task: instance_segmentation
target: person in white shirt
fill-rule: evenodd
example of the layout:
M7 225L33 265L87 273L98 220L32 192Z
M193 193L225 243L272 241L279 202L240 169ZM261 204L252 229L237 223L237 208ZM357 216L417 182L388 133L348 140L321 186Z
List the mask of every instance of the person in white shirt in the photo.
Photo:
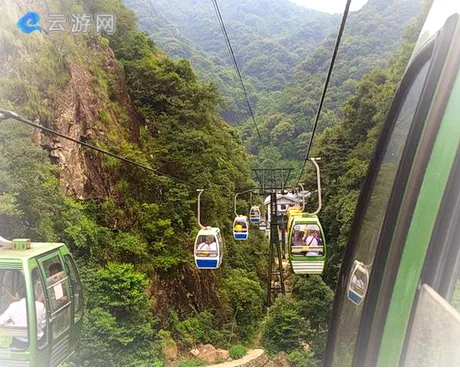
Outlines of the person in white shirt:
M317 236L317 232L315 230L311 230L306 238L304 238L304 242L306 246L318 246ZM317 256L320 254L316 251L309 251L304 255L309 256Z
M202 251L208 256L216 256L217 254L217 245L215 241L213 236L210 236L205 238L203 242L198 245L197 250Z
M27 327L27 308L24 290L20 294L21 300L11 303L4 313L0 317L0 326L14 326ZM35 301L35 306L37 321L37 340L40 340L44 335L44 329L46 325L46 312L44 303L39 300ZM22 350L28 347L28 341L27 337L15 337L11 346Z

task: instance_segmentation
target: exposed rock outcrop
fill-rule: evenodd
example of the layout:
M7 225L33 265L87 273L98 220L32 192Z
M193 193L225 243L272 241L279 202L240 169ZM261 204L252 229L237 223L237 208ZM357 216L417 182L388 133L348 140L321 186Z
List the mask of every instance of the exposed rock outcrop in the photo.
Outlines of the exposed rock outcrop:
M222 349L216 349L212 344L208 344L195 349L193 349L190 353L197 358L200 359L209 364L217 362L224 362L229 359L229 351Z
M102 43L99 36L84 38L72 36L69 31L66 37L58 33L35 32L26 35L17 28L9 28L4 32L11 32L16 41L12 49L0 54L0 75L27 83L34 88L34 95L26 111L16 111L40 124L72 138L90 143L103 142L117 151L117 140L138 141L140 118L136 113L126 89L123 75L109 46ZM69 194L81 199L102 198L113 193L114 181L103 167L100 155L66 139L34 133L34 141L49 151L51 159L59 168L58 174L62 188ZM46 29L47 25L46 19L47 15L54 12L49 7L49 1L41 0L4 0L1 8L7 11L3 15L3 20L15 24L19 18L32 9L41 16L40 25ZM40 62L48 62L49 66L37 66L36 57L47 48L51 51L46 56L42 56ZM40 68L48 68L41 72L36 72ZM56 78L50 85L49 78ZM114 136L118 139L108 139Z

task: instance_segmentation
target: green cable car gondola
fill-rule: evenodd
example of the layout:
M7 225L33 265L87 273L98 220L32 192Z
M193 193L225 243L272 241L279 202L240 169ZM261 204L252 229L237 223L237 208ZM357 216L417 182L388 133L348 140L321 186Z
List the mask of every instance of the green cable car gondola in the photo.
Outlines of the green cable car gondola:
M384 123L364 181L346 246L336 291L323 366L460 366L460 154L459 102L460 98L460 1L434 0Z
M324 233L317 214L320 212L322 204L321 199L321 192L320 171L317 162L320 158L311 158L317 173L318 199L318 209L313 213L304 213L304 202L301 207L295 206L288 210L287 215L289 259L291 264L292 271L296 274L322 274L325 266L326 258L326 241ZM303 185L299 183L303 190Z
M291 222L291 226L288 237L288 241L290 252L289 257L292 269L295 274L320 274L323 272L326 259L326 240L321 225L317 216L304 213L300 216L294 216Z
M61 243L31 243L28 239L8 241L0 237L0 274L0 366L56 366L62 364L75 350L82 326L83 304L80 280L76 266L66 245Z

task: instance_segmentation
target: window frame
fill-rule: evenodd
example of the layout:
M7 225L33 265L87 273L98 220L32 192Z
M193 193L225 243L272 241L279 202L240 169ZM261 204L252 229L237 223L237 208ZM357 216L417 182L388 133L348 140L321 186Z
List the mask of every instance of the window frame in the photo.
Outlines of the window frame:
M429 62L433 62L432 58L437 37L434 37L422 48L408 67L394 98L381 130L379 139L369 166L366 177L363 182L350 233L344 253L341 271L339 276L336 297L334 302L324 361L325 365L330 366L334 364L335 350L337 343L337 330L340 323L340 317L339 312L347 301L346 296L349 276L353 266L355 253L358 245L357 241L363 225L364 216L368 208L386 150L391 141L392 136L402 108L406 102L406 98L423 67ZM379 295L375 291L375 284L380 282L378 276L382 271L382 263L379 259L382 237L390 221L396 217L407 180L402 180L404 169L412 161L423 127L428 108L420 102L424 97L429 95L427 84L430 77L432 67L430 64L424 83L411 123L388 201L386 213L384 217L374 257L374 261L370 275L368 288L363 304L353 356L352 365L363 365L362 360L367 357L368 340L363 339L365 334L369 340L369 327L365 328L369 318L373 316L371 312L375 307L376 301ZM414 124L418 121L422 121L422 124ZM360 356L356 352L361 352Z
M50 330L50 341L54 342L66 333L69 333L71 329L73 324L71 312L71 307L72 301L68 299L67 303L55 310L54 309L51 304L51 296L48 290L49 287L45 279L45 288L47 303L50 313L48 321L48 327ZM64 260L59 249L56 249L37 258L37 262L41 271L44 276L48 274L44 267L44 262L53 258L58 257L62 267L62 269L66 276L66 278L62 280L66 285L68 292L68 297L70 297L71 290L69 274L66 268ZM59 315L63 314L67 308L69 314L69 323L66 328L62 330L59 334L54 335L54 324L56 319Z
M37 344L37 349L40 353L45 350L49 347L50 343L50 328L51 310L48 305L46 295L45 297L46 291L46 284L39 264L35 258L32 258L29 264L30 273L32 278L33 270L37 270L38 279L39 279L45 299L43 302L45 309L45 313L46 313L45 317L46 323L44 330L43 329L45 339L46 341L44 345L40 347L38 341L37 336L35 336ZM33 285L33 294L35 298L35 285ZM34 298L34 311L36 314L35 300ZM37 319L35 322L38 323ZM33 279L31 278L32 283Z
M451 302L456 282L460 275L460 245L458 241L460 235L460 144L457 148L456 155L437 215L436 221L428 247L425 260L419 282L419 286L414 297L413 306L408 326L400 361L402 363L406 360L408 343L411 337L411 333L422 285L426 284L433 288L443 299L451 305ZM460 68L460 60L458 63Z
M74 260L70 253L67 253L63 255L65 267L69 269L67 271L68 273L70 282L69 282L71 290L72 296L72 309L74 317L74 323L79 322L83 316L83 292L82 285L76 265ZM73 284L72 279L75 278L75 281L78 283L80 292L79 298L80 298L79 304L79 308L76 310L75 296ZM71 275L71 269L73 269L74 276ZM69 262L66 261L69 260Z
M1 271L10 272L18 271L20 275L22 270L23 284L24 289L25 287L24 295L26 307L26 314L27 326L24 328L27 332L27 346L21 349L17 348L12 349L11 345L7 348L1 348L10 350L15 353L23 353L31 349L31 344L30 322L32 318L31 309L29 303L29 295L27 291L27 285L26 268L24 264L19 262L17 263L12 263L8 266L1 269ZM12 284L16 285L20 278L12 276ZM2 277L0 287L4 288L3 287L4 283L4 279ZM8 306L2 313L3 314L9 307L13 302L11 302ZM22 336L12 336L12 343L15 337L24 337ZM33 308L34 313L36 308ZM9 327L7 326L0 326L1 327Z
M414 116L414 122L409 133L391 197L390 204L382 229L382 234L387 234L379 240L379 244L376 254L375 263L369 286L370 292L364 308L353 365L376 365L380 354L380 348L394 288L408 233L427 166L429 162L448 99L444 99L437 92L438 86L442 84L444 93L449 93L453 86L454 81L447 78L446 84L440 80L447 58L456 28L457 15L448 19L443 28L427 42L419 54L432 46L432 52L431 63L417 110Z

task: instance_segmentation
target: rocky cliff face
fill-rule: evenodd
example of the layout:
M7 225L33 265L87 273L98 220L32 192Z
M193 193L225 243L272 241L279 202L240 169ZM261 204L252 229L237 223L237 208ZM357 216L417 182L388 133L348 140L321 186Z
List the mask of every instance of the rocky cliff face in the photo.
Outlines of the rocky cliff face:
M65 16L70 16L70 4L75 5L76 1L58 0L4 0L0 6L0 107L12 110L33 121L77 140L84 141L115 153L120 146L135 145L139 140L139 131L143 121L137 113L127 92L123 73L106 39L93 32L86 36L71 33L67 21L67 32L33 32L25 35L16 25L19 18L29 11L37 12L41 16L40 25L47 30L47 16L66 8ZM34 134L34 142L49 152L50 161L58 166L57 174L63 190L69 195L81 200L111 198L117 200L118 195L115 186L117 182L116 170L111 170L108 162L100 154L68 140L36 130ZM166 317L173 307L184 314L201 311L212 305L218 308L221 304L218 295L216 276L212 273L200 273L195 269L183 267L172 275L150 275L152 282L151 293L152 309L156 314Z
M133 107L125 88L123 76L111 50L100 36L96 34L84 38L70 32L41 32L35 31L30 34L23 34L16 25L19 18L29 11L37 12L41 17L40 24L43 28L48 29L47 18L49 14L56 13L54 5L63 6L58 2L39 0L6 0L2 2L0 21L2 32L0 36L0 68L2 80L7 82L0 89L0 101L13 101L13 106L2 105L72 138L90 143L96 142L104 142L104 148L116 152L116 147L124 140L137 141L140 119ZM101 198L113 193L113 179L102 166L100 155L77 144L61 138L36 132L35 141L48 150L51 158L59 167L60 182L67 193L80 199Z

